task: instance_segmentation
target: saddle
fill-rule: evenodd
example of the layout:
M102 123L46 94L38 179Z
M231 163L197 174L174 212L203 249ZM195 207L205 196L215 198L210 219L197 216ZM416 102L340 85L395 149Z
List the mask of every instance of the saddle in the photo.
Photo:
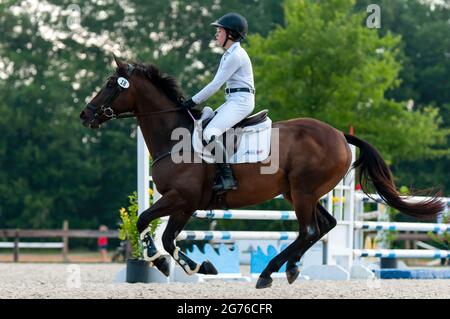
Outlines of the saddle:
M265 109L255 114L249 116L244 119L232 127L232 129L242 128L262 123L267 119L268 110L266 109ZM207 118L202 121L202 129L205 129L208 124L209 124L216 114L214 111L213 115Z
M244 119L225 132L220 138L222 138L223 144L227 149L229 158L229 163L233 164L242 163L252 163L262 161L269 156L270 148L271 124L272 122L268 116L268 110L265 109ZM204 141L202 132L212 120L216 114L211 108L205 107L197 124L194 128L192 136L192 144L195 152L205 161L211 163L215 162L213 153L208 148L208 142Z

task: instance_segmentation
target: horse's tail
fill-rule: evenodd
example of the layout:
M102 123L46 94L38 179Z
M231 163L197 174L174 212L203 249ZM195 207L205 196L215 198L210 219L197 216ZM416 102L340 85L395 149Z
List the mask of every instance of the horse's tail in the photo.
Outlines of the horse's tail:
M359 181L364 193L370 197L365 188L367 181L371 181L380 197L390 206L405 214L415 217L421 220L433 220L439 212L443 211L445 207L443 202L438 198L439 194L434 196L429 199L419 202L412 203L404 201L401 197L395 186L390 169L385 162L378 151L370 144L352 135L344 134L348 143L354 145L360 149L360 155L351 168L360 168Z

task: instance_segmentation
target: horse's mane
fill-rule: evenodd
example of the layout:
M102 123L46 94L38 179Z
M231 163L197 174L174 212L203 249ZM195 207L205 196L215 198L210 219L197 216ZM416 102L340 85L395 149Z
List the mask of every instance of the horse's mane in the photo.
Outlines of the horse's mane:
M137 70L146 76L152 83L163 91L171 101L178 105L181 102L185 100L185 95L178 82L174 77L166 74L161 73L159 69L153 64L149 64L133 63Z
M159 72L161 71L153 64L146 64L138 63L134 62L133 65L136 69L148 78L154 85L162 90L170 100L174 102L178 107L181 102L185 101L186 99L185 95L181 87L176 78L170 75ZM191 113L198 119L201 115L201 109L193 108L195 109L191 109Z

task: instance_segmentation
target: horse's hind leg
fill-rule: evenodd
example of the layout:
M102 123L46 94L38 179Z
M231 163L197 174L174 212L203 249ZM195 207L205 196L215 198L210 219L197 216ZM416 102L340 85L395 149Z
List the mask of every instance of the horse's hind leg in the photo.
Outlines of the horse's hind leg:
M300 251L289 258L287 263L286 270L286 274L289 284L292 284L297 278L299 274L297 263L308 249L316 243L322 237L332 229L336 226L337 223L335 218L318 202L316 206L317 222L320 232L320 237L316 240L312 242L307 245Z
M175 244L175 239L184 227L190 218L193 212L186 214L185 213L181 214L173 215L169 218L167 226L163 234L162 240L164 248L175 260L183 269L188 275L192 275L196 273L207 274L216 274L218 273L215 267L209 261L205 261L200 265L195 262L184 254Z
M260 275L255 288L263 288L270 287L272 282L271 274L278 271L283 264L294 254L303 250L317 240L321 234L316 219L316 211L315 206L317 202L317 197L312 195L302 194L293 194L293 203L299 224L299 237L285 249L272 259Z

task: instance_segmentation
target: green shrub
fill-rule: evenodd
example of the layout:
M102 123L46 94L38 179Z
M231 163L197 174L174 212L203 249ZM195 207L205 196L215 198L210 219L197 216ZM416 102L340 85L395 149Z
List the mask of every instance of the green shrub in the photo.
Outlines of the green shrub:
M433 242L439 249L448 250L450 249L450 234L449 232L437 233L432 232L428 232L428 236L430 237ZM447 224L450 223L450 214L446 216L445 215L441 223Z
M130 204L127 210L122 207L119 211L122 222L119 226L119 239L123 241L127 240L130 244L131 248L131 257L135 259L143 259L143 248L142 244L140 240L140 234L137 229L138 211L138 204L137 193L134 191L132 195L128 196ZM154 236L156 230L160 223L160 219L156 219L151 222L148 227L149 227L151 235Z

